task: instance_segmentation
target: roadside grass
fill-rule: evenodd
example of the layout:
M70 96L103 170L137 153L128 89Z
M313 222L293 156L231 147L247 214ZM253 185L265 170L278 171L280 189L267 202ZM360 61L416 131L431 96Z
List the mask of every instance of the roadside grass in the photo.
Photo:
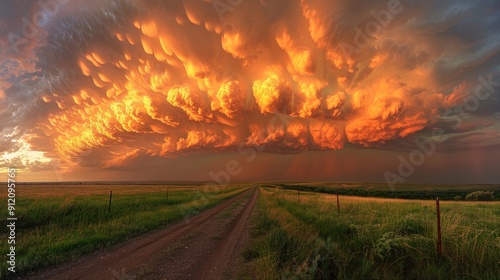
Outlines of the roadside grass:
M500 222L499 203L480 203L450 202L442 203L441 210L443 245L443 255L439 257L436 251L437 231L435 205L432 201L425 201L373 199L340 196L340 213L337 212L336 196L312 193L301 195L298 203L297 191L279 191L268 188L261 188L261 196L259 200L259 214L255 221L255 228L252 233L252 242L243 254L251 271L256 271L258 279L498 279L500 260Z
M224 188L219 191L204 194L191 188L169 188L169 196L167 202L166 189L140 193L131 191L124 186L114 188L110 213L108 211L109 193L93 195L89 188L82 187L82 195L62 196L50 196L46 195L41 199L34 196L28 196L18 195L16 199L16 215L18 219L16 223L16 274L21 276L33 271L70 260L82 255L101 249L106 248L133 237L175 222L215 205L242 192L245 188ZM0 266L0 278L6 277L8 264L4 261ZM7 241L0 244L1 254L5 256L9 251ZM2 229L2 240L7 240L7 229Z

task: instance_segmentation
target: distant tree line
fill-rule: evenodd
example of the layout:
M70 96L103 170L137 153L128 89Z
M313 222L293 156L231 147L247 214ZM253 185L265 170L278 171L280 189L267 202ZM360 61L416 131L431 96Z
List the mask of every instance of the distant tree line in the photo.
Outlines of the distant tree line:
M442 190L424 190L420 191L412 190L396 191L386 190L379 190L369 189L371 190L348 188L335 188L319 186L293 185L277 184L268 187L279 187L284 189L305 191L323 193L345 195L354 196L388 198L413 199L431 200L438 197L442 200L458 200L485 201L500 200L500 191L494 192L495 191L477 191L471 192L471 190L450 189ZM500 186L497 188L500 190Z
M466 200L470 200L487 201L495 200L495 196L493 191L474 191L476 192L469 193L465 198Z

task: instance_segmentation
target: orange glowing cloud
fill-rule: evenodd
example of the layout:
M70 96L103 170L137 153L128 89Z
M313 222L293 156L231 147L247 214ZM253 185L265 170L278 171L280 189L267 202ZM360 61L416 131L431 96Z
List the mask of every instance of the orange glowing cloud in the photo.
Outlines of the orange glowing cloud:
M467 82L455 84L444 91L435 73L436 61L446 51L423 38L419 41L411 40L405 34L412 31L403 19L393 18L400 24L388 24L373 36L357 34L366 22L376 20L365 10L346 16L356 5L347 1L292 0L288 1L252 1L240 6L220 17L210 1L168 1L168 5L132 1L119 11L110 5L108 16L104 15L94 22L87 14L79 15L60 38L61 46L43 49L49 59L40 62L44 78L35 88L41 92L34 96L45 112L28 131L46 137L45 150L54 150L53 154L71 164L80 154L98 149L104 157L98 164L107 168L115 167L143 155L158 155L166 157L197 151L234 151L239 146L268 146L272 152L286 153L310 150L340 150L348 143L366 147L379 146L392 140L398 140L430 127L438 121L439 113L460 103L469 87ZM374 9L386 9L387 4L375 2L369 5ZM81 36L78 47L65 39ZM63 49L72 55L58 58ZM6 98L4 91L0 90L0 99ZM91 30L84 29L90 24L95 24ZM121 15L112 21L110 15ZM93 30L100 30L100 35L94 35Z

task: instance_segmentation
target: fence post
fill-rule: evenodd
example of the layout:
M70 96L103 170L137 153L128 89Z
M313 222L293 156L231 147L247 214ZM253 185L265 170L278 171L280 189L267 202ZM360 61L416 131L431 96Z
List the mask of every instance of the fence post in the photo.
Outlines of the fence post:
M340 213L340 209L339 198L338 192L336 195L337 209L339 214Z
M112 211L111 210L112 195L112 191L111 189L110 194L109 201L108 212Z
M437 252L440 257L442 254L442 246L441 231L440 212L439 196L436 199L436 206L437 224Z

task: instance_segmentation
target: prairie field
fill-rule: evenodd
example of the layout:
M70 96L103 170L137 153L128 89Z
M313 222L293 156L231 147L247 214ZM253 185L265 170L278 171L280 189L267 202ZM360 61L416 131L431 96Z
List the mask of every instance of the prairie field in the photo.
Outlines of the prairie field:
M498 279L500 260L500 202L460 202L448 201L440 203L442 243L442 254L437 253L437 226L436 203L432 200L412 200L340 196L338 209L335 195L302 192L275 188L263 187L258 204L259 213L255 218L251 242L244 253L248 272L254 270L256 279Z
M238 186L231 186L222 189L196 186L138 185L87 185L83 186L54 184L55 185L16 185L16 264L17 275L23 275L35 270L68 261L82 255L106 248L130 238L187 218L242 192L245 188ZM7 263L3 261L0 267L0 279L7 275ZM7 241L0 245L1 254L5 256L9 251ZM2 209L7 209L6 194L2 194ZM7 240L7 227L1 230L2 240ZM112 190L111 208L109 202Z
M500 264L500 201L440 201L442 253L437 250L437 224L436 201L430 200L404 199L339 195L334 194L303 191L299 188L283 188L276 185L261 185L255 210L250 217L249 237L244 246L242 256L243 262L238 268L239 279L498 279L498 268ZM193 216L238 195L253 186L252 184L236 184L220 189L215 186L179 185L117 185L107 184L69 185L59 184L31 185L16 186L16 267L18 276L30 275L48 267L66 263L93 252L111 249L136 236L145 236L149 233ZM7 276L7 263L0 264L0 279ZM1 254L7 254L9 249L6 241L0 245ZM2 194L2 207L6 208L6 195ZM7 229L2 229L2 239L8 237ZM186 240L190 240L196 233L189 233ZM228 216L230 211L226 210L222 216Z
M277 183L267 186L278 187L283 189L296 190L300 190L310 192L314 192L367 197L392 198L415 199L434 199L438 197L442 200L465 200L468 194L475 191L486 191L494 193L492 199L500 201L500 186L495 184L402 184L391 187L384 183L354 182L335 183L329 182L307 182L305 183Z

